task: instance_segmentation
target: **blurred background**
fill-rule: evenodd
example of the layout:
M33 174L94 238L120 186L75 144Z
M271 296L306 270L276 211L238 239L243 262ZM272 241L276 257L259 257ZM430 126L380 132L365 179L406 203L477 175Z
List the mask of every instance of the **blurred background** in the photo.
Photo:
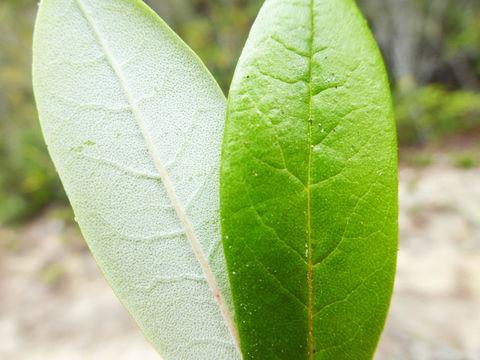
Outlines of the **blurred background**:
M391 312L375 359L480 360L480 0L358 0L359 6L367 18L384 55L391 82L397 121L400 159L400 245L397 279ZM80 235L61 185L46 150L40 130L31 87L31 40L36 8L35 0L0 0L0 359L158 359L103 280ZM199 55L227 93L232 74L250 27L261 5L262 0L146 0Z

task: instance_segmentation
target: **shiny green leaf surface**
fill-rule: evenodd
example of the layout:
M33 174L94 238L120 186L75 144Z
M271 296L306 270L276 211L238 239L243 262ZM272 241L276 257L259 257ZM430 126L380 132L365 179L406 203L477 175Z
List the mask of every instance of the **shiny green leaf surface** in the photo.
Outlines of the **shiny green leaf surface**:
M388 81L380 53L364 19L352 0L267 0L252 29L235 74L229 96L220 177L222 236L244 359L352 359L359 360L372 358L386 317L392 291L397 251L397 162L395 129Z
M33 75L35 95L45 139L75 212L80 227L96 260L116 294L135 319L151 343L165 359L241 359L236 344L236 329L231 315L232 302L221 243L219 217L219 169L225 110L225 99L217 84L197 57L143 2L135 0L43 0L39 6L33 46Z

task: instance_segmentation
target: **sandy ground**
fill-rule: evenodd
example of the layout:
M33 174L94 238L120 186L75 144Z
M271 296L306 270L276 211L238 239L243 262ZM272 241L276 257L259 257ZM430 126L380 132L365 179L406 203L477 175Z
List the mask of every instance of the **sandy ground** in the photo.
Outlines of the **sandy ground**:
M424 168L403 167L400 172L400 245L396 286L388 321L374 360L480 360L480 168L465 170L456 169L439 159L434 165ZM31 360L37 359L62 360L159 359L108 287L92 259L74 225L47 214L22 229L0 229L0 359Z

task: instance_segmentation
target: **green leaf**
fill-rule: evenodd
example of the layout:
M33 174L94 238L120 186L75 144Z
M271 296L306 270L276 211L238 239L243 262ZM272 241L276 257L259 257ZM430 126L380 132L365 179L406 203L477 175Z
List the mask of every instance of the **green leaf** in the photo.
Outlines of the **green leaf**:
M113 289L155 348L167 359L241 359L234 339L236 330L231 315L232 304L221 243L219 217L218 177L225 110L225 98L214 80L196 56L143 2L134 0L43 0L40 5L35 31L33 71L35 94L45 139L73 207L82 231L99 265Z
M391 296L395 269L397 246L397 170L396 139L389 85L380 53L364 19L352 0L268 0L264 5L252 29L235 74L229 96L220 175L220 192L223 242L229 273L242 352L245 359L371 359L383 327Z

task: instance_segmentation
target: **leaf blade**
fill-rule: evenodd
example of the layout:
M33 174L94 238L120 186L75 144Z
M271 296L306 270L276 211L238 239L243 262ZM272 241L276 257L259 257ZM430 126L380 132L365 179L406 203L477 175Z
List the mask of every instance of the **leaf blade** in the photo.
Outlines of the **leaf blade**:
M307 0L302 1L272 0L265 3L253 27L236 71L228 101L220 180L223 242L226 255L243 352L246 358L325 359L345 357L345 352L356 359L371 358L381 332L391 296L395 266L397 236L396 173L396 141L389 87L382 61L373 38L353 1ZM379 306L368 306L366 299Z
M50 151L73 206L83 233L98 263L115 291L156 349L169 358L239 358L234 342L235 330L228 307L231 301L223 254L217 250L220 239L218 227L218 196L218 168L225 100L218 86L199 60L154 13L138 0L97 2L84 0L68 1L44 0L40 6L34 41L34 88L43 130Z

